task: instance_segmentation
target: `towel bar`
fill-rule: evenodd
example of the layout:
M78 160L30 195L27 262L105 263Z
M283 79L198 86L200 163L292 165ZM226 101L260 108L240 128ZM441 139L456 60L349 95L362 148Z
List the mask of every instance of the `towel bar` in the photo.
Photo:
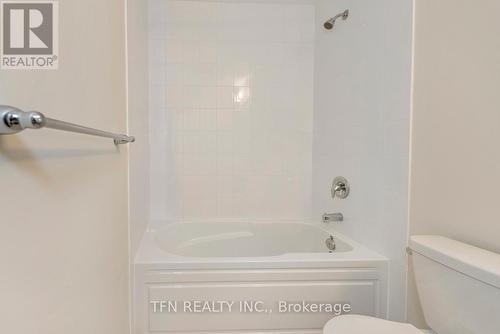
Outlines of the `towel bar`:
M34 129L47 128L96 136L109 138L113 138L115 145L128 143L136 141L134 137L121 134L117 134L62 121L46 117L45 115L39 112L26 112L14 107L2 105L0 105L0 135L13 134L20 132L28 128Z

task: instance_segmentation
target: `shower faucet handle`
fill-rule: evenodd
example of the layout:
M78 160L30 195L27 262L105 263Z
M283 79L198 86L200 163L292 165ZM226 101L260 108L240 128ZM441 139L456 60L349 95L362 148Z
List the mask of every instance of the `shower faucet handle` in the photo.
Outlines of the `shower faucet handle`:
M350 186L347 180L343 177L339 176L334 179L332 183L331 190L331 194L332 198L337 198L344 199L349 196L350 190Z

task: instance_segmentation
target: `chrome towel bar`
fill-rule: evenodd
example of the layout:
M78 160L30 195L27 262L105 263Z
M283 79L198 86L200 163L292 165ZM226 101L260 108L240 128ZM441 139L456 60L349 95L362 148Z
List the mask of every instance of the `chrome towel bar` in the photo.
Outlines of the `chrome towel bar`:
M135 137L122 134L117 134L62 121L46 117L45 115L39 112L26 112L11 106L0 105L0 135L13 134L20 132L28 128L33 129L48 128L96 136L109 138L113 139L116 145L129 143L135 141Z

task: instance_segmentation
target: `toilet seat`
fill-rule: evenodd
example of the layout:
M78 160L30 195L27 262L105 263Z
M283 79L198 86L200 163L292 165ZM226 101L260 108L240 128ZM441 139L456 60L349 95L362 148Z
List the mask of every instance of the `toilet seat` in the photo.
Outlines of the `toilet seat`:
M323 334L422 334L422 332L413 326L409 324L400 323L372 317L357 315L345 315L336 317L329 321L325 326L323 330Z

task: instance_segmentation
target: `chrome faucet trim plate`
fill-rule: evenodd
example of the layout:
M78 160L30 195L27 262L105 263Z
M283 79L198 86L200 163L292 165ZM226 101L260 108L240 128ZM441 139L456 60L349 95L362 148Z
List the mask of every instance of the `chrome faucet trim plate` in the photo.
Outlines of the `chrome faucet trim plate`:
M332 198L336 198L343 199L347 198L350 192L350 186L348 182L344 177L341 176L334 178L331 189L331 194Z

